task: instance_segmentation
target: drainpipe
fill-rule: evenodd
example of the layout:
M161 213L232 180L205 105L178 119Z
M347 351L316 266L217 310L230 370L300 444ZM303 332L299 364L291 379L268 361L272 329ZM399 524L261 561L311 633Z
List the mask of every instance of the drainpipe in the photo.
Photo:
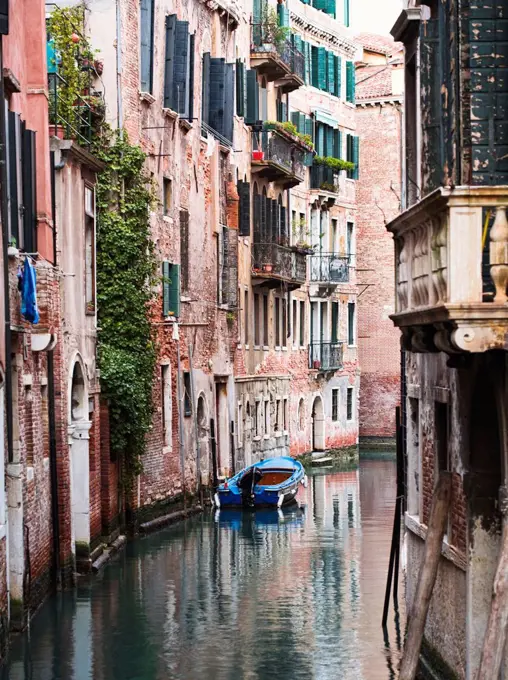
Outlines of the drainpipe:
M116 75L117 89L117 114L118 128L121 132L123 128L123 115L121 89L121 78L122 68L121 51L122 46L121 37L121 23L120 0L117 0L116 5L116 43L117 41L116 49L117 53L116 66L117 71Z
M8 462L13 463L13 421L11 351L10 309L9 292L9 273L8 250L9 243L7 199L7 169L6 146L4 142L0 147L0 213L2 225L2 243L4 274L3 289L4 287L5 343L6 360L5 373L6 415L6 420L8 455ZM3 75L3 39L0 34L0 129L5 141L6 133L6 107Z

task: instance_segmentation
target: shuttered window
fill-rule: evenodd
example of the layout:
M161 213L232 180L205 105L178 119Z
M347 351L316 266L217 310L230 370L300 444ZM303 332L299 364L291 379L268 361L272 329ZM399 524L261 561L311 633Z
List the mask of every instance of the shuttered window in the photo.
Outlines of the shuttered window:
M172 316L176 317L180 317L180 266L167 261L163 261L162 266L163 305L163 313L164 317Z
M335 80L335 55L331 52L327 52L327 89L330 94L335 94L336 87Z
M211 58L207 52L203 57L202 113L203 122L227 140L232 142L233 136L234 90L235 69L233 63L226 63L224 58Z
M239 236L250 236L250 182L245 182L240 180L237 185L237 188L239 196Z
M36 201L36 159L35 132L27 129L26 129L23 123L22 128L23 154L22 161L23 206L23 216L24 248L26 252L37 252L36 233L37 216Z
M141 0L140 7L140 81L141 91L152 93L153 88L153 64L154 30L154 8L155 0Z
M339 324L339 303L332 300L331 319L331 343L337 343L339 335L338 336L339 330L338 326Z
M277 13L280 27L290 27L289 14L289 8L284 4L282 3L277 5Z
M346 101L354 103L355 101L355 69L353 61L346 61Z
M180 256L181 268L180 272L181 276L181 288L186 292L189 288L189 263L190 259L189 252L189 211L182 209L180 211Z
M21 171L21 125L19 115L9 110L8 114L7 153L7 180L9 188L9 192L7 192L9 228L8 232L9 236L9 242L15 243L19 247L23 247L22 230L20 235L20 210L22 198Z
M340 56L334 54L335 78L335 88L334 95L340 98L341 96L341 91L342 69L342 61Z
M189 22L176 20L176 15L166 16L166 39L164 81L164 107L175 111L184 117L191 119L193 115L193 103L194 93L193 89L194 73L194 35L189 35Z
M350 0L344 0L344 25L347 27L351 26L350 25Z
M237 59L236 64L236 114L241 117L246 116L246 99L247 95L246 90L246 74L245 63L239 59Z
M251 125L259 121L259 90L257 80L257 72L253 69L247 71L246 78L247 93L246 112L246 117L245 122Z
M347 153L347 160L355 164L355 168L347 173L349 178L355 179L359 179L359 138L356 136L348 134L346 139Z

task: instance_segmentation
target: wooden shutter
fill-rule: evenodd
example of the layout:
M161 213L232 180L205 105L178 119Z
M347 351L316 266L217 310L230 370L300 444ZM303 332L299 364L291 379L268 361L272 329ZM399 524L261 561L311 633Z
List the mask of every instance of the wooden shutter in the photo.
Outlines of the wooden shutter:
M301 36L297 34L292 34L294 47L303 54L303 49L302 44L303 42Z
M344 0L344 25L349 28L350 22L350 1L348 0Z
M316 151L319 156L324 156L325 150L325 132L324 125L320 123L316 123Z
M240 59L236 59L236 114L241 117L245 116L246 91L245 86L245 65Z
M331 52L327 52L327 89L330 94L335 94L336 87L335 82L335 55Z
M276 230L276 220L273 219L276 215L276 209L274 209L274 202L271 198L266 198L266 205L265 212L266 216L265 223L264 243L270 243L273 241L273 237ZM276 207L276 201L275 204Z
M253 229L254 243L261 243L261 226L262 218L261 199L261 195L257 192L253 194Z
M319 10L326 11L328 0L313 0L313 3L312 3L315 8Z
M279 22L279 26L284 27L290 27L289 16L289 10L285 4L277 4L277 13Z
M21 245L19 234L19 204L22 197L18 195L18 159L21 155L21 150L18 146L18 137L16 132L20 127L19 115L10 110L8 113L8 155L7 162L9 189L10 207L9 213L10 215L10 230L9 237L15 239L18 247Z
M164 108L174 109L173 100L173 75L174 61L175 39L176 15L173 15L166 16L165 22L166 32L165 59L164 78Z
M162 266L163 288L163 313L164 317L171 316L180 317L180 265L171 263L167 261L163 261Z
M336 129L334 131L334 136L333 157L338 159L342 159L342 138L340 130Z
M286 216L287 212L285 206L280 206L280 219L281 223L280 227L281 237L284 245L288 245L288 233L286 221Z
M180 256L181 268L180 272L181 276L181 286L184 291L188 290L189 286L189 264L190 260L189 245L189 211L182 209L180 211Z
M141 91L152 92L153 86L153 41L154 19L154 0L141 0L140 9L140 47L141 51L140 58Z
M311 117L304 117L305 119L305 127L304 132L309 135L312 139L314 142L314 130L313 121Z
M335 129L330 126L325 126L325 140L326 146L325 155L330 157L334 155L334 135Z
M304 78L305 84L311 84L312 76L311 77L312 69L311 46L308 42L302 41L302 50L304 57Z
M327 50L323 47L319 47L317 51L318 63L318 85L319 89L326 91L327 87Z
M313 45L311 47L311 86L318 88L319 86L319 80L318 47Z
M328 14L334 18L336 18L336 0L327 0L326 4L326 8L325 10Z
M209 124L209 112L210 90L210 53L204 53L202 63L202 121L207 124Z
M234 124L233 120L234 114L234 80L235 76L233 63L226 63L224 66L225 70L224 74L225 82L225 103L223 119L223 128L221 134L232 143L233 140L233 134Z
M342 61L340 56L336 55L334 56L335 74L335 90L334 95L340 98L341 96L341 85L342 65Z
M359 178L359 136L352 136L352 159L355 164L355 168L353 172L353 179L358 180Z
M0 0L0 35L7 35L9 32L9 0Z
M339 303L332 301L331 320L331 343L338 343L338 329L339 307Z
M36 199L36 148L35 144L36 134L34 131L23 129L22 136L23 153L22 162L23 204L24 211L23 216L24 246L25 251L33 253L37 251L36 235L36 222L37 218Z
M225 100L225 58L210 58L210 86L209 99L210 103L209 114L209 125L220 134L223 134L224 124Z
M188 88L189 92L188 99L188 119L192 122L194 118L194 72L195 54L194 56L195 48L195 36L193 33L189 38L189 48L190 52L189 59L189 65Z
M346 61L346 101L354 103L355 99L355 72L354 63L351 61Z
M247 96L246 123L251 125L256 123L259 119L259 92L257 80L257 74L256 70L252 69L247 71Z
M189 60L189 22L183 21L177 21L175 27L174 50L174 58L173 62L174 66L173 75L173 94L172 98L173 104L173 109L184 116L188 116L188 96L189 98L188 84L189 72L188 74Z
M250 183L239 180L237 186L239 197L239 236L250 236Z

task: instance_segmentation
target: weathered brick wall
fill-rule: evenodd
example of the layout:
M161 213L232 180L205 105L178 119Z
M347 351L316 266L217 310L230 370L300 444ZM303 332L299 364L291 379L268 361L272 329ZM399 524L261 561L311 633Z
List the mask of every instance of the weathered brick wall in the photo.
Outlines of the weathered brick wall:
M358 278L360 295L358 299L359 357L361 370L360 437L393 437L395 433L395 409L400 399L400 354L399 333L388 316L394 312L394 261L393 240L385 228L386 223L399 213L401 198L401 107L392 103L357 106L357 130L361 140L361 172L358 184L358 202L361 208L358 212L357 251Z

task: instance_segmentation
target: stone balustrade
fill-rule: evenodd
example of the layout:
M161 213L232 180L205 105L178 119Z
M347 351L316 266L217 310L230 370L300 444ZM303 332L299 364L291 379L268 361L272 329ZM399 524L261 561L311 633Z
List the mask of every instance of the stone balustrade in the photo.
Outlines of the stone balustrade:
M508 187L496 186L440 188L400 215L386 226L394 236L396 263L396 311L392 318L395 324L402 329L404 346L413 351L479 352L491 349L507 349L508 316L507 295L508 271L508 223L506 212L508 201Z

